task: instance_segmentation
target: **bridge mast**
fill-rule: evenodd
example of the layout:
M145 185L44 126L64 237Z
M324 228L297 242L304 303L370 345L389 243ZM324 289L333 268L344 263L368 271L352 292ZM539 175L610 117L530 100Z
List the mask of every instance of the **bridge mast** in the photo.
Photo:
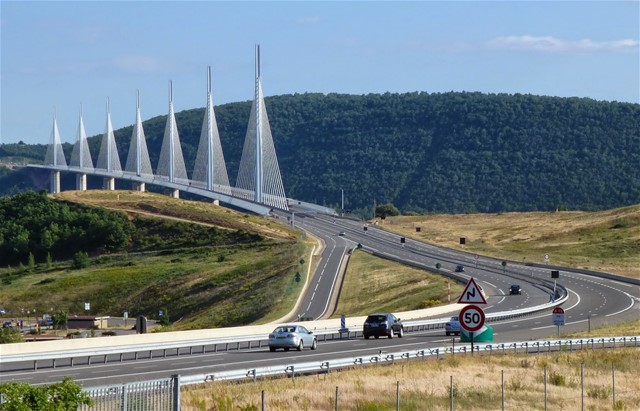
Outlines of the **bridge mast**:
M213 172L214 174L213 165L214 156L213 147L213 142L210 136L212 129L212 116L211 103L212 99L211 94L211 68L212 67L208 66L207 89L207 111L206 115L207 127L207 169L206 186L208 191L213 191Z
M57 121L55 107L54 109L54 114L50 145L47 147L47 151L45 157L45 165L58 166L67 166L63 151ZM50 192L55 193L60 193L60 170L53 170L51 173L50 188Z
M255 65L256 63L255 71L256 75L255 98L255 107L256 147L255 170L256 174L255 179L255 201L259 203L263 202L262 198L263 182L262 151L262 139L261 130L262 126L261 105L261 90L260 67L260 45L258 43L255 49Z

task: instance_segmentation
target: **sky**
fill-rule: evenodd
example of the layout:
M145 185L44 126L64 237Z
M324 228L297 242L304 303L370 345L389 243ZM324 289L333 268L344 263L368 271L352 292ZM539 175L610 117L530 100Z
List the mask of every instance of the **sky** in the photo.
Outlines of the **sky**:
M0 11L0 143L49 144L55 114L63 142L76 142L81 105L88 137L105 132L107 97L115 130L135 122L136 92L140 91L142 120L169 113L169 81L173 81L173 104L176 112L206 106L207 66L211 66L214 105L253 99L255 82L254 45L261 44L261 77L265 96L311 92L352 94L421 92L478 91L484 93L517 93L640 103L639 23L640 1L316 1L105 1L23 1L1 0Z

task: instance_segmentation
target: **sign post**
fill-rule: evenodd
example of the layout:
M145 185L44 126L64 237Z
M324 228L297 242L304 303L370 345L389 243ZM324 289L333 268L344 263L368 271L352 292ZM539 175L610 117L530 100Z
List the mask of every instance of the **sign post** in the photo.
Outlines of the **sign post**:
M470 333L471 341L471 351L473 356L474 346L474 332L480 330L484 326L485 320L485 315L483 311L480 307L473 305L468 305L461 310L459 316L460 326Z
M560 336L559 327L565 325L565 313L562 307L557 307L553 309L553 315L552 313L553 322L557 327L558 332L557 330L558 337Z
M556 295L556 282L559 277L559 271L557 270L552 270L551 273L551 278L554 279L553 297L553 301L555 301Z

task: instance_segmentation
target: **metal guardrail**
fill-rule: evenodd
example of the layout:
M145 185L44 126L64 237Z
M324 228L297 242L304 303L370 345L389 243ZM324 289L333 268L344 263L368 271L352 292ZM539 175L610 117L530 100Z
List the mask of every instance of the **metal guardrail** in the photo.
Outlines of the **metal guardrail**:
M482 343L474 345L473 350L470 344L460 344L456 346L383 353L376 355L338 358L324 361L308 362L286 365L245 369L228 370L215 373L206 373L188 376L173 375L171 378L88 388L83 389L95 402L91 410L115 411L141 409L175 411L180 410L180 387L216 381L251 380L267 377L296 377L294 375L328 373L332 370L372 365L392 364L397 362L446 356L479 353L492 354L521 353L531 354L578 350L629 347L640 348L640 336L621 336L619 337L609 337L536 341L526 341L490 344ZM89 410L85 405L78 410Z
M91 365L97 363L105 364L143 359L164 358L172 356L203 354L214 352L258 348L268 345L268 334L256 334L252 335L218 338L212 338L164 343L155 343L113 346L106 348L90 348L70 350L51 351L47 352L5 355L0 356L0 364L4 371L10 371L8 364L23 363L32 363L27 369L37 370L43 368L57 368L63 366ZM521 317L537 313L562 304L568 298L566 289L560 287L563 297L555 301L532 307L496 313L486 314L486 322L493 322ZM349 326L348 332L343 332L338 328L314 329L313 332L319 337L319 341L356 338L362 335L362 325ZM427 320L404 321L404 328L407 333L424 331L444 328L450 317ZM21 369L27 368L23 365Z
M180 381L182 385L196 384L217 381L253 379L272 376L285 377L292 377L296 374L303 374L324 373L334 369L380 364L392 364L399 361L431 357L440 358L439 356L472 353L471 344L461 344L451 347L440 347L432 349L423 349L385 353L377 355L339 358L317 362L308 362L279 366L273 366L256 368L231 370L180 377ZM569 339L515 342L491 344L476 343L473 348L473 353L498 353L503 354L508 352L519 353L540 353L566 350L571 351L582 349L636 347L640 347L640 336L624 336L620 337L610 337L579 339Z

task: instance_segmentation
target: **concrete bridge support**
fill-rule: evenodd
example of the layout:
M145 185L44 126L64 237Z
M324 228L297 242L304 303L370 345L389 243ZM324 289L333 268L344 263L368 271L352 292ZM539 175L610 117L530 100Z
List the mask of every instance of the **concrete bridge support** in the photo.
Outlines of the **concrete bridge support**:
M57 194L61 192L60 183L60 171L53 170L51 173L50 186L50 192L53 194Z
M87 175L85 174L77 174L76 177L76 190L81 191L86 191L87 189Z
M143 192L147 191L146 190L146 186L145 183L139 182L133 182L132 185L132 189L136 191Z
M108 177L104 178L104 183L103 188L107 190L111 190L111 191L115 190L115 178L111 177Z

